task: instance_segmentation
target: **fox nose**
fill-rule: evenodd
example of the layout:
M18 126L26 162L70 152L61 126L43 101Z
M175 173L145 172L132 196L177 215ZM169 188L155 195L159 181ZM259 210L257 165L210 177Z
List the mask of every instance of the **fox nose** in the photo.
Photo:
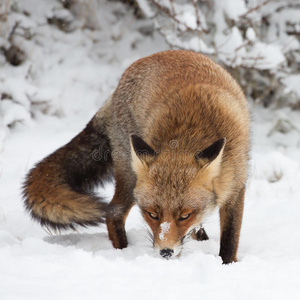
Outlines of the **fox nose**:
M174 252L173 250L168 248L165 248L160 251L160 254L163 258L168 259L172 257L170 256L172 256Z

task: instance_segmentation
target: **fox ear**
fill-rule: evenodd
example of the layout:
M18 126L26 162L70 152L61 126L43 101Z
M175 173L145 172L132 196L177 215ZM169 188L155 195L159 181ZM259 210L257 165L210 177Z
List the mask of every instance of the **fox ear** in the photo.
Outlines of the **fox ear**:
M218 156L223 149L225 145L226 141L226 138L222 138L218 140L211 145L209 147L202 151L196 152L195 157L196 161L199 161L200 159L204 159L208 161L209 162L211 162L218 157Z
M132 135L130 136L131 148L131 152L133 169L137 172L138 167L145 164L146 164L148 167L150 163L154 161L157 156L157 154L153 148L146 143L143 139L136 135Z
M219 170L222 158L223 151L226 143L226 138L221 138L215 142L207 148L205 150L197 152L195 155L195 160L199 163L201 167L205 167L207 169L211 172L211 175L216 176L219 172Z

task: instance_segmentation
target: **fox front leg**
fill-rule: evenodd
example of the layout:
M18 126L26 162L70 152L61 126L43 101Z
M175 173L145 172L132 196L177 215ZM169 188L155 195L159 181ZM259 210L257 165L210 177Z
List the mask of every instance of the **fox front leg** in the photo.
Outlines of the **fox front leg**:
M220 210L220 225L221 233L220 250L219 255L222 259L224 264L228 264L237 261L237 253L241 228L243 213L244 202L245 188L242 188L238 194L227 202Z
M198 241L205 241L209 239L209 238L206 232L202 226L202 224L196 229L194 229L191 236L192 236L192 238Z
M125 228L125 222L130 210L134 204L133 196L132 193L132 189L126 189L127 184L121 179L118 179L118 176L116 176L116 187L114 196L111 202L110 202L107 214L106 221L109 237L115 249L121 249L126 248L128 243Z

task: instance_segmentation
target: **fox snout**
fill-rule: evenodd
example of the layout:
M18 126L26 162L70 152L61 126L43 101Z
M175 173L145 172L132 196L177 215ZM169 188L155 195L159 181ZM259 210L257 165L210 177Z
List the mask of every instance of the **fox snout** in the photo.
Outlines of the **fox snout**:
M166 221L161 223L157 226L159 227L154 230L154 234L153 236L154 240L154 244L153 245L155 250L158 255L165 259L169 259L177 257L180 253L182 248L182 239L178 228L174 222L166 222Z
M161 248L158 246L154 246L154 248L159 256L163 258L168 260L169 259L175 258L179 256L181 252L182 247L181 244L180 245L176 245L172 246L172 245L164 247L165 248Z
M153 242L154 251L161 257L167 259L178 257L182 250L185 239L189 237L194 229L199 224L201 217L197 215L197 210L193 208L188 208L178 211L174 211L150 206L146 208L141 207L142 214L150 230L148 231L151 235L151 239Z
M174 253L174 250L173 250L169 248L165 248L161 250L160 251L159 253L163 258L168 259L172 257Z

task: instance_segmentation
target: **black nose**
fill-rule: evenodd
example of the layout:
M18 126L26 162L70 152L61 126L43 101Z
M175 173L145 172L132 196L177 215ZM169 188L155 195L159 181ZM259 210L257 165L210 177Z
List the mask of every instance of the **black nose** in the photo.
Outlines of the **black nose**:
M168 259L172 256L174 252L173 250L168 248L165 248L160 251L160 255L164 258Z

